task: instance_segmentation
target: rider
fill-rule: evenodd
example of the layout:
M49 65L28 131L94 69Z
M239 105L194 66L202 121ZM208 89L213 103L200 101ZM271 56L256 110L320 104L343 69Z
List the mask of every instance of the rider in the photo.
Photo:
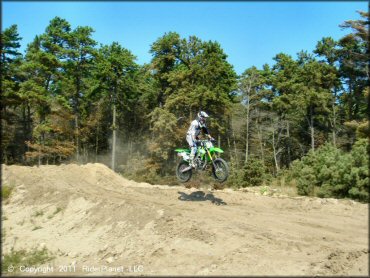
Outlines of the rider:
M197 115L196 119L192 121L187 133L186 139L191 149L189 164L191 166L195 169L195 165L194 158L197 151L197 146L198 136L202 130L204 134L206 134L209 139L212 139L211 135L210 135L206 126L206 118L208 118L209 117L207 113L203 111L200 111Z

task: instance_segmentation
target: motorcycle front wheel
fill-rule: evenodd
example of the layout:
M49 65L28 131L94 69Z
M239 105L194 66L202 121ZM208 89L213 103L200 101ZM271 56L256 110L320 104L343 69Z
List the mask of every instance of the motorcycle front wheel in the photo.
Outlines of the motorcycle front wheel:
M178 165L176 169L176 175L179 181L183 183L188 182L190 179L192 175L192 169L189 170L185 172L182 172L184 169L189 167L189 163L185 161L181 161Z
M216 158L218 159L214 160L214 165L212 168L212 172L213 176L217 181L221 183L227 180L227 179L229 175L229 168L227 162L220 158Z

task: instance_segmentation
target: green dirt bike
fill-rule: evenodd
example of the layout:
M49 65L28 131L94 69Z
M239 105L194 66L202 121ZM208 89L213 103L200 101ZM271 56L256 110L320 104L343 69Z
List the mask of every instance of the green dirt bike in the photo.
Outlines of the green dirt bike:
M194 158L195 170L207 170L212 165L212 174L215 179L220 183L225 182L229 175L229 169L228 165L226 161L219 157L224 151L218 147L214 147L211 140L198 140L197 152ZM189 166L190 152L192 151L189 149L175 149L178 156L182 157L182 159L177 166L176 171L176 176L180 182L188 182L192 175L193 168Z

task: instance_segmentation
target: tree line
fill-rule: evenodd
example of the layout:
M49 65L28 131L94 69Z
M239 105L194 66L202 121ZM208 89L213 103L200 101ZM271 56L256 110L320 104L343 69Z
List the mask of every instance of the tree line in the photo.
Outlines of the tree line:
M21 38L16 24L2 31L1 68L2 94L1 98L2 148L2 163L30 165L53 164L68 162L101 162L126 175L154 182L173 175L176 158L173 148L186 146L185 136L187 128L199 110L205 110L211 117L208 125L211 133L225 151L231 167L230 186L259 185L261 181L280 176L292 168L293 163L329 144L336 149L349 153L357 141L369 137L368 107L369 89L369 13L359 11L360 19L346 21L340 27L352 31L338 40L328 37L320 39L312 53L303 50L293 57L284 53L275 54L272 65L265 64L261 69L253 67L247 69L238 77L220 44L215 41L204 41L194 35L183 39L177 32L167 32L150 46L151 63L139 65L134 54L116 41L109 45L99 45L92 37L94 30L87 26L73 28L67 20L57 17L52 19L43 34L37 35L27 47L24 55L19 52ZM364 185L360 191L369 192L368 186Z

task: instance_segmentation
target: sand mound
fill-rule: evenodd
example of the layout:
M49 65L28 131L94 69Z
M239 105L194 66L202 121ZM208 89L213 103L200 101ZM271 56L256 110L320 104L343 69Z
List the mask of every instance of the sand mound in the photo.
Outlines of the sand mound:
M156 186L128 180L101 164L71 165L33 167L3 166L2 182L15 188L9 200L3 203L3 226L6 236L2 247L5 254L14 249L28 249L41 246L49 249L56 257L51 263L54 267L54 272L47 275L250 275L368 275L368 214L367 205L347 200L308 198L276 198L257 195L253 193L227 190L206 192L182 187ZM58 273L58 265L75 264L76 272Z

